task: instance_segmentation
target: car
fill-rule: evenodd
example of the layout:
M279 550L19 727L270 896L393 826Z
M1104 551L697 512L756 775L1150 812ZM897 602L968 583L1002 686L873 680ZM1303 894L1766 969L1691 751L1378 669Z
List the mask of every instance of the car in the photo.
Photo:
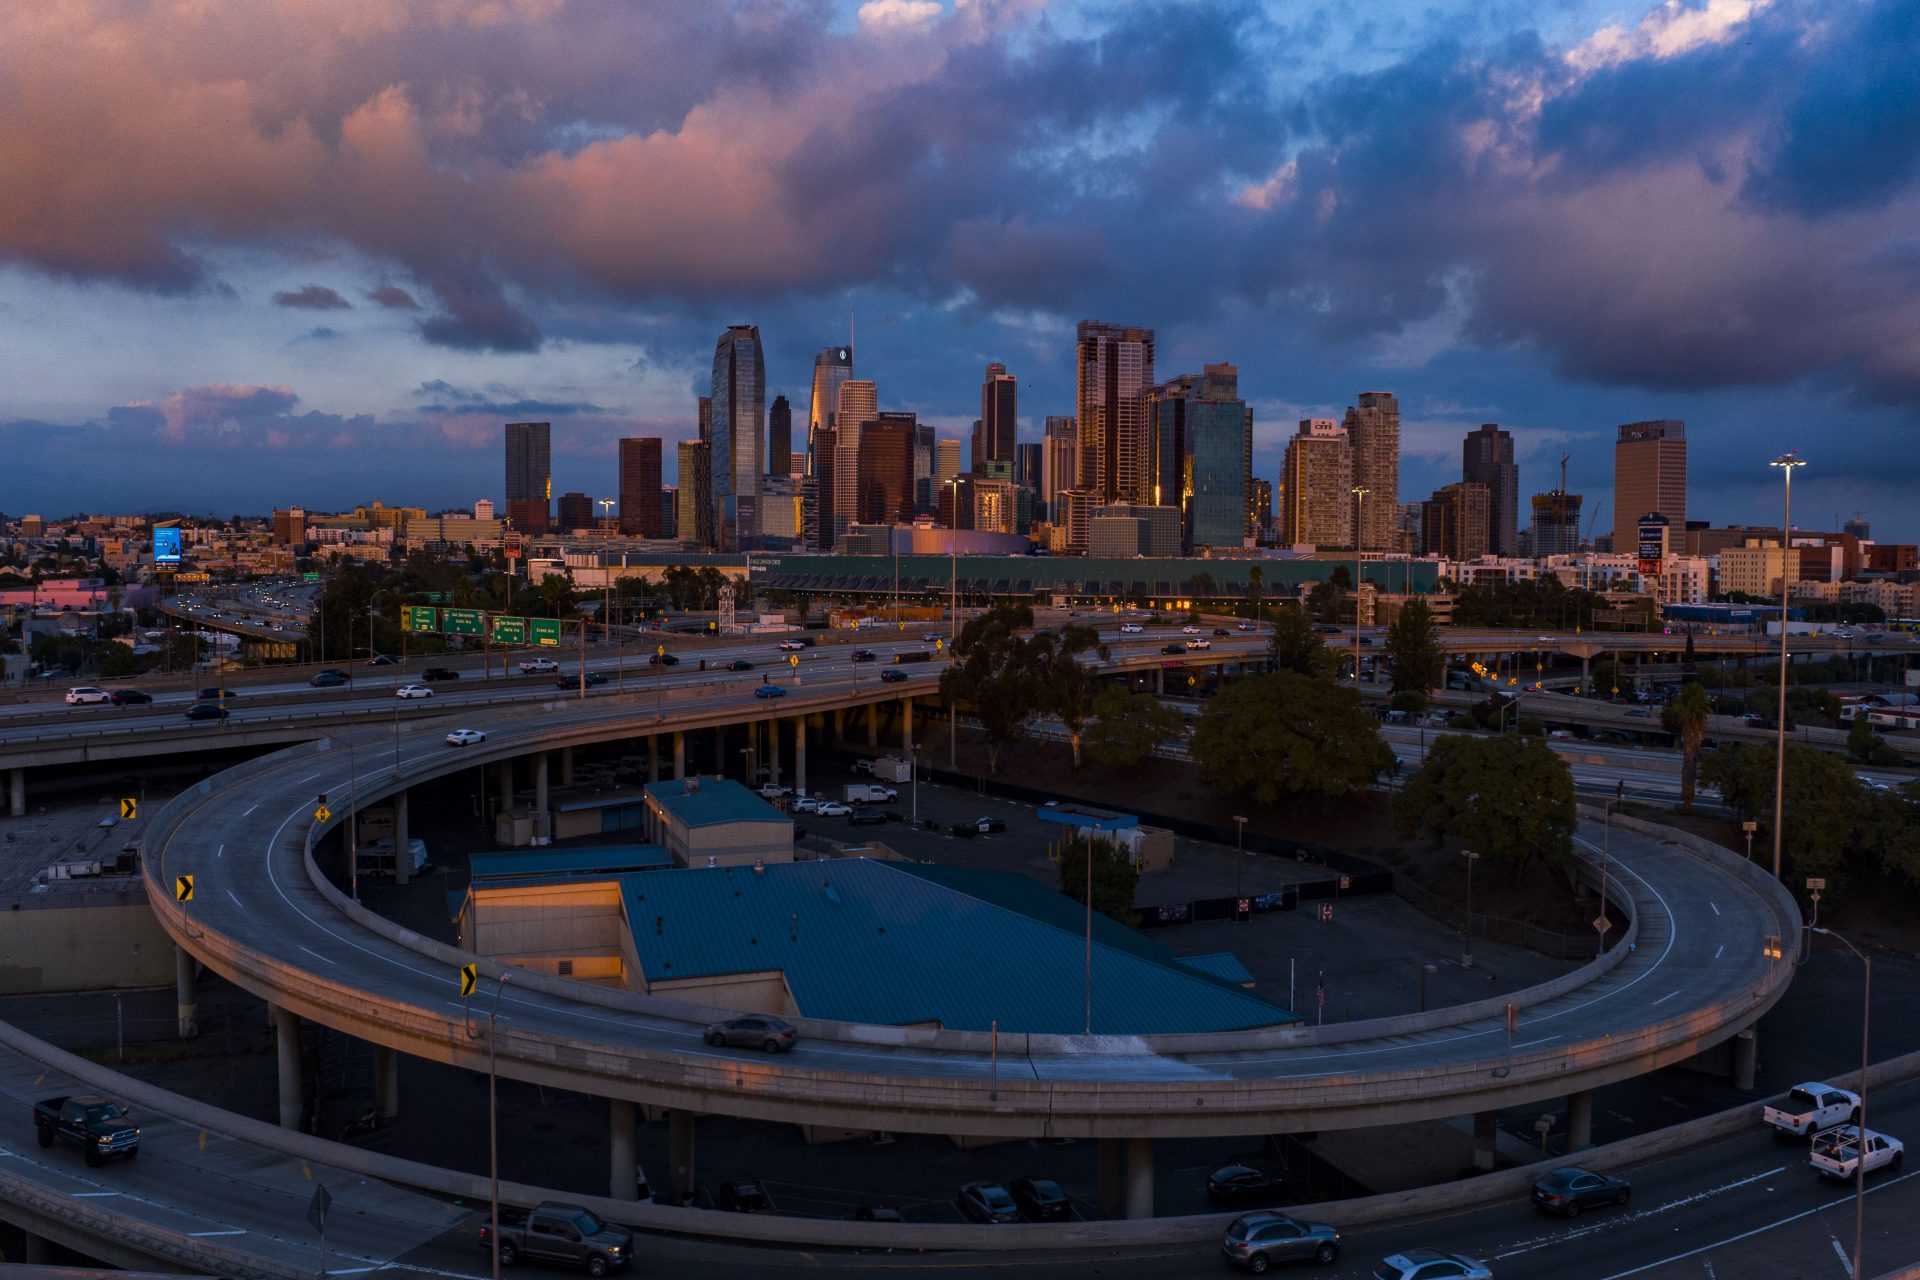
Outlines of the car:
M850 825L884 825L887 821L885 813L878 809L862 806L854 807L850 814L846 815Z
M1485 1263L1464 1255L1442 1252L1425 1248L1418 1248L1387 1256L1381 1261L1372 1273L1376 1280L1492 1280L1492 1273Z
M1010 1194L1023 1215L1031 1222L1069 1220L1072 1216L1071 1202L1056 1181L1048 1178L1029 1175L1017 1179L1011 1184Z
M213 687L199 689L197 696L200 701L218 701L234 698L238 696L236 692L228 689Z
M110 704L111 696L106 690L90 686L70 687L65 696L65 702L70 705L99 704Z
M977 1181L965 1184L959 1189L958 1198L961 1210L969 1220L984 1224L1006 1224L1021 1221L1018 1207L1006 1189L997 1182Z
M754 689L754 697L762 699L771 699L783 697L786 693L786 688L766 682Z
M819 797L802 795L797 797L793 800L791 808L795 814L818 814L823 802Z
M487 735L482 731L462 728L449 732L446 736L447 744L461 746L477 745L486 741Z
M1624 1179L1575 1167L1556 1169L1535 1183L1531 1195L1532 1203L1540 1209L1570 1217L1576 1216L1584 1209L1613 1204L1627 1204L1630 1198L1630 1184Z
M773 1203L761 1184L753 1179L735 1179L721 1182L716 1189L715 1200L716 1207L725 1211L748 1213L774 1213Z
M1243 1164L1231 1164L1215 1170L1207 1179L1207 1190L1210 1200L1227 1207L1276 1204L1286 1200L1285 1182L1277 1175Z
M1339 634L1341 631L1341 627L1331 624L1320 623L1322 624L1314 624L1311 629L1314 633L1323 634Z
M350 683L346 672L335 670L323 670L315 674L308 682L311 687L338 687Z
M1196 625L1189 624L1182 627L1182 634L1197 635L1201 633L1201 628Z
M732 671L745 671L754 669L754 665L751 661L744 659L736 659L731 661L726 665L726 669Z
M880 671L880 680L884 683L894 683L905 682L908 678L907 673L896 668L888 668Z
M456 680L460 678L460 672L455 669L444 667L428 667L422 673L422 680L429 683L441 681Z
M1144 628L1142 624L1135 622L1130 622L1121 624L1120 631L1123 634L1135 634L1144 632Z
M581 684L581 676L576 673L572 675L563 675L556 681L556 687L560 689L578 689ZM587 671L583 682L588 686L598 686L608 683L609 678L605 673L596 671Z
M1328 1224L1303 1222L1281 1213L1262 1212L1243 1215L1231 1224L1222 1241L1222 1255L1231 1263L1256 1273L1264 1273L1273 1262L1309 1260L1328 1266L1338 1258L1340 1239L1337 1230Z
M887 1202L873 1202L856 1207L852 1218L857 1221L891 1223L904 1223L905 1219L899 1208Z
M1187 650L1187 644L1180 642L1172 642L1164 645L1162 652L1166 654L1184 654Z
M869 649L854 649L852 659L856 662L876 662L880 661L880 655Z
M1373 638L1366 636L1359 636L1358 643L1362 646L1372 646L1374 642Z
M680 659L672 653L656 653L649 657L649 665L666 666L679 665Z
M1184 642L1185 649L1191 651L1204 651L1211 649L1211 641L1203 638L1195 638Z
M1002 820L995 818L983 816L975 820L972 825L975 831L982 833L1000 833L1006 831L1006 823Z
M1535 640L1539 642L1546 642L1551 643L1556 639L1552 636L1544 634L1536 635Z
M848 816L852 814L854 810L852 806L840 801L823 801L818 804L816 812L822 817Z
M797 1042L797 1030L782 1019L770 1014L751 1014L709 1025L704 1032L706 1044L717 1047L742 1047L759 1048L770 1054L791 1050Z
M1236 624L1236 630L1242 632L1252 632L1256 630L1256 625L1251 622L1241 622Z
M428 698L433 696L433 690L422 684L407 684L398 687L395 691L395 697L401 699L409 699Z
M1213 634L1215 638L1230 637L1231 633L1224 627L1217 627L1213 629Z
M365 665L372 667L389 666L398 665L398 659L388 655L375 653L369 659Z
M808 646L803 642L798 640L786 640L778 643L777 648L784 652L795 652L803 650Z
M928 632L923 634L922 638L924 643L940 643L944 641L945 637L936 632Z
M112 692L110 699L113 704L118 706L151 704L153 700L152 695L140 690L132 689L117 689Z
M215 720L224 720L229 714L226 708L217 702L200 702L192 706L184 713L185 717L192 721Z

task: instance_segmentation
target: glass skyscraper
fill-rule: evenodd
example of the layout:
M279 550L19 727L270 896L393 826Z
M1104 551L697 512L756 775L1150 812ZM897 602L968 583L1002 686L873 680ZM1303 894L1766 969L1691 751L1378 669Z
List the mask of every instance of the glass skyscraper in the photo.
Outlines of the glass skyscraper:
M711 384L712 416L711 495L715 531L721 551L736 551L752 547L757 534L756 511L762 473L765 414L763 357L757 325L734 325L721 335L716 345Z
M840 397L840 388L853 374L851 345L825 348L817 355L814 364L806 443L806 474L819 475L823 465L830 468L831 462L824 462L819 456L816 437L821 430L834 426Z

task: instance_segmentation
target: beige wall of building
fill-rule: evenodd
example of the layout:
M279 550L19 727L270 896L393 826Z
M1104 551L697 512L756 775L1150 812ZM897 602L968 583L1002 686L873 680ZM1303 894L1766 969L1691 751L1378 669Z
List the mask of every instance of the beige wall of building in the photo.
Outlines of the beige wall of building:
M169 985L174 981L175 947L143 900L121 905L26 908L6 913L7 926L0 933L0 995L70 992Z
M633 957L618 886L609 881L596 883L483 888L470 893L460 922L460 944L482 956L542 973L613 986L626 986Z
M1798 578L1798 549L1781 549L1779 542L1768 542L1763 545L1728 548L1719 554L1718 591L1723 594L1737 592L1756 597L1771 598L1780 595L1783 572L1787 578Z

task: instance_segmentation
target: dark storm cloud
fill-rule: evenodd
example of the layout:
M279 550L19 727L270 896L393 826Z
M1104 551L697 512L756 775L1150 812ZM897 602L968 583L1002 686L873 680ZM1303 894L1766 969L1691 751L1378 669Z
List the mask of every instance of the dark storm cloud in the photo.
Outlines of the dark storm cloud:
M413 394L428 401L418 407L418 413L429 417L452 414L470 414L506 419L536 419L577 415L611 416L615 411L587 402L554 401L525 397L517 389L499 384L490 384L483 389L457 386L446 381L436 379L421 384Z
M384 308L392 310L420 310L420 304L407 290L391 285L383 285L367 292L367 296L369 300Z
M276 305L287 308L319 310L349 309L352 305L333 289L319 285L308 285L299 289L274 293L271 298Z

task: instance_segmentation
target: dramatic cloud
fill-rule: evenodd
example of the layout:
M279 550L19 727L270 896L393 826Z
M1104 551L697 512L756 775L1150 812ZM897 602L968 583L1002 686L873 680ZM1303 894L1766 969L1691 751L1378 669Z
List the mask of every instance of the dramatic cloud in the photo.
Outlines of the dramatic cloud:
M309 285L296 290L273 293L273 302L280 307L319 310L349 309L352 305L333 289L318 285Z
M391 285L382 285L368 292L366 297L381 307L394 310L419 310L421 305L407 290Z

